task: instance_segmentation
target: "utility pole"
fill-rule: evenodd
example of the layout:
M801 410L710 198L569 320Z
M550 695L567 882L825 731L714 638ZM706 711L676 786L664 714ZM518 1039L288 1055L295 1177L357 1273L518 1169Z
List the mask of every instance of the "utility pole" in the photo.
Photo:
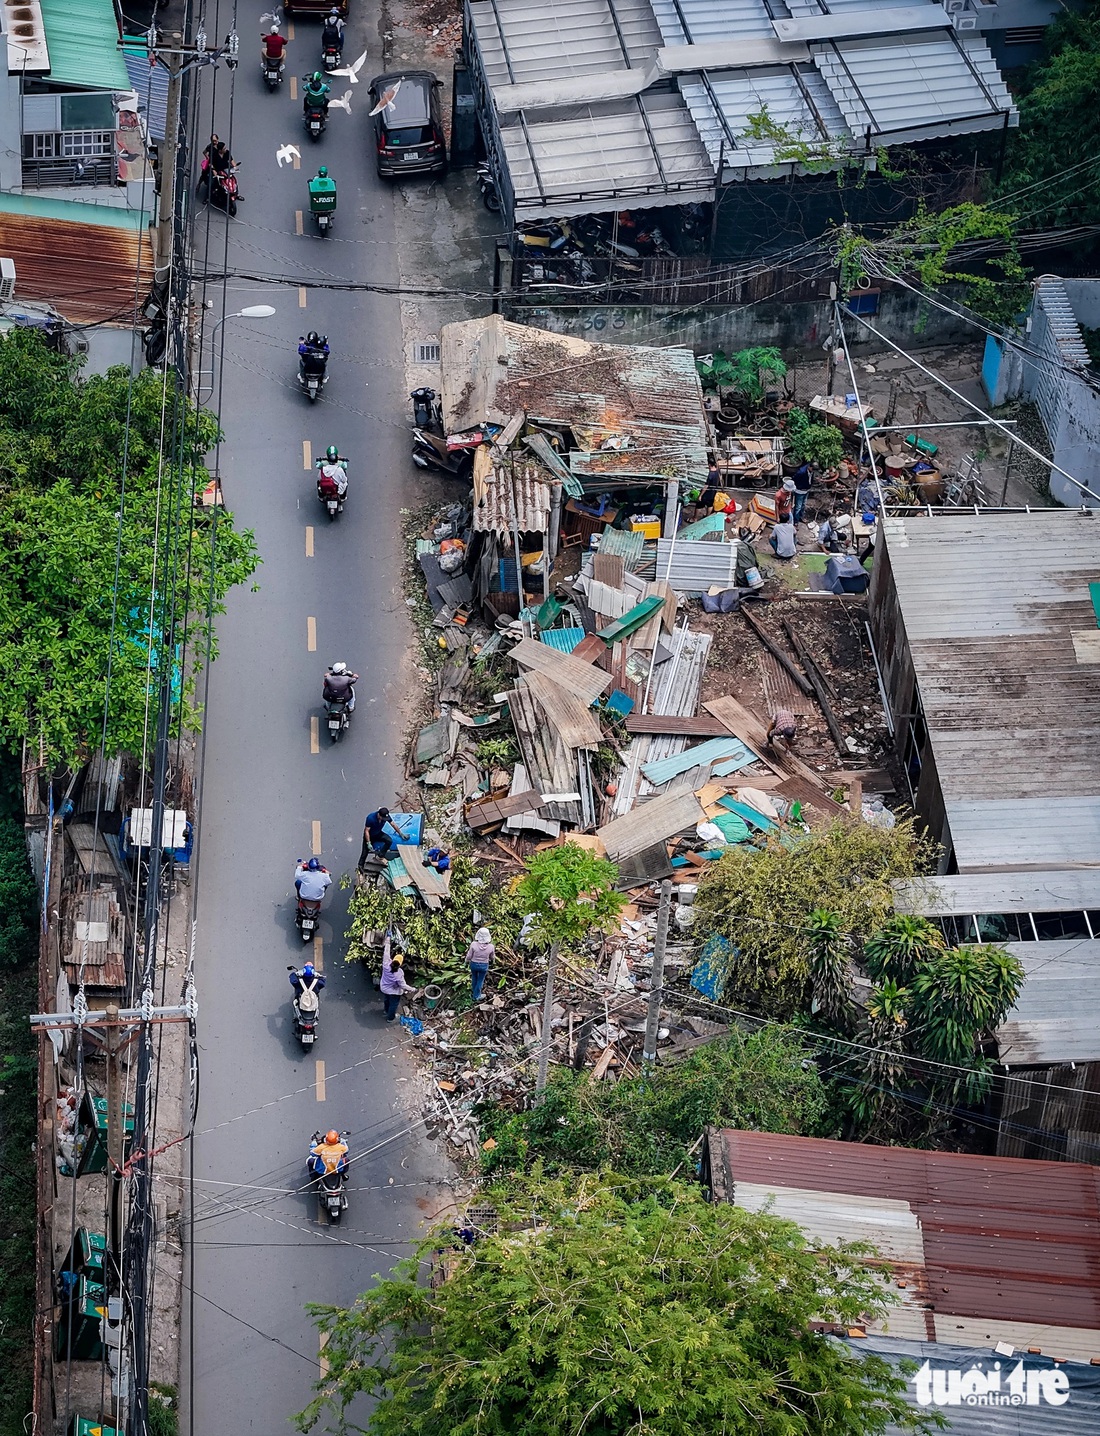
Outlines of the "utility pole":
M656 1063L661 999L663 988L663 977L670 913L672 886L671 880L666 878L661 885L657 927L655 939L650 993L643 1047L642 1062L643 1068L651 1067Z
M121 1190L124 1159L124 1117L122 1107L122 1088L119 1065L120 1047L119 1009L116 1004L109 1004L106 1010L108 1024L106 1032L107 1065L106 1084L109 1185L109 1229L108 1236L109 1250L117 1262L121 1251L122 1238L121 1217Z
M180 136L182 125L182 83L183 71L182 36L178 32L171 35L172 48L166 55L168 72L167 113L163 151L160 157L160 187L157 225L154 234L154 265L158 272L170 266L173 261L176 200L180 185Z
M542 1092L547 1084L555 978L558 953L558 945L555 941L549 948L543 1008L541 1042L536 1083L536 1092Z

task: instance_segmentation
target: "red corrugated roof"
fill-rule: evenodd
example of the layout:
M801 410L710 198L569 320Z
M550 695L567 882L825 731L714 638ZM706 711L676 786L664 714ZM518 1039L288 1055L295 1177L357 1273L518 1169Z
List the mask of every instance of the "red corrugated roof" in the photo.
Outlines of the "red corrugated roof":
M41 214L0 212L0 254L16 261L16 299L33 299L49 303L65 318L77 324L105 321L134 323L136 305L142 302L151 284L152 254L148 228L124 228L112 225L74 222ZM142 270L139 283L135 281L139 254ZM70 206L94 211L95 206Z
M737 1181L908 1202L921 1223L931 1304L939 1313L1017 1321L1043 1320L1061 1326L1100 1329L1100 1168L1082 1164L985 1157L784 1136L726 1129L720 1133L721 1150L709 1152L719 1194Z

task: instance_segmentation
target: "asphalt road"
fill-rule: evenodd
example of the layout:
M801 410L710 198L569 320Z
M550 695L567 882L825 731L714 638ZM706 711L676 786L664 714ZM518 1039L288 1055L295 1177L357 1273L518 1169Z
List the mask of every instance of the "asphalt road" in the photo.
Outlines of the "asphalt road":
M227 319L220 468L226 500L240 524L254 530L263 559L258 592L236 591L218 627L220 654L212 670L207 720L208 746L199 846L197 977L200 995L201 1099L196 1147L194 1393L192 1430L200 1436L256 1431L275 1436L309 1399L321 1366L317 1333L303 1309L308 1301L348 1303L409 1248L403 1243L440 1204L441 1157L413 1120L412 1071L399 1025L384 1023L376 994L362 969L343 963L346 892L329 895L318 949L328 978L317 1048L306 1058L292 1035L286 966L308 956L292 924L294 859L316 850L334 875L354 868L366 810L393 797L400 773L402 669L408 632L401 589L400 509L413 487L397 298L231 280L224 310L271 302L278 312L266 320ZM283 88L268 94L252 49L263 5L241 4L242 61L235 89L231 137L245 199L234 222L214 212L203 242L210 267L220 268L228 223L230 269L395 283L398 275L393 191L375 176L365 82L354 88L351 116L334 110L321 143L310 145L289 81L319 62L319 22L297 19ZM343 1225L330 1229L302 1187L308 1142L315 1128L348 1128L355 1161ZM338 747L313 740L323 667L340 658L362 674L352 731ZM330 442L350 457L350 493L345 515L330 526L302 457L305 444L316 458ZM313 407L295 386L297 337L310 327L328 334L333 351L328 388ZM339 208L331 236L316 237L308 215L307 179L324 162L338 182ZM363 82L378 69L378 39L354 5L345 56L370 49ZM223 80L214 109L218 133L230 137L227 86ZM285 141L301 148L301 169L279 168L274 152ZM209 83L200 98L204 125L212 107ZM296 234L296 211L304 210L304 235Z

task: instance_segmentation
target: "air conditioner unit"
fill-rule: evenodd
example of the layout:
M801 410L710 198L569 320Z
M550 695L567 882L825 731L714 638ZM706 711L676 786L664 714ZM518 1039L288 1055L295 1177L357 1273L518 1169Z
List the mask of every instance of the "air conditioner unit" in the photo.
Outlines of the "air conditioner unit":
M945 9L949 15L958 15L966 12L969 8L969 0L945 0Z
M977 30L978 23L977 16L969 14L957 14L952 17L955 30L960 32L973 31Z
M14 298L16 281L16 270L14 260L10 258L0 258L0 302L5 303L11 302Z

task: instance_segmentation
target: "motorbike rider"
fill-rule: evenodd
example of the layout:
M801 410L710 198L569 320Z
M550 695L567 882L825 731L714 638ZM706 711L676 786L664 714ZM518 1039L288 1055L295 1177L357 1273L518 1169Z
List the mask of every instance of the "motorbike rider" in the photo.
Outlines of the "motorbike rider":
M325 375L330 350L326 336L321 336L315 331L310 331L300 342L298 348L302 375L315 374Z
M340 17L339 10L334 7L326 17L322 34L322 51L332 48L342 55L344 40L345 23Z
M293 970L289 976L289 980L296 997L300 996L302 992L313 992L318 993L326 986L326 980L323 974L317 971L311 962L306 962L300 970Z
M323 686L323 698L326 703L347 701L348 713L353 712L355 707L355 684L359 679L359 675L350 671L347 664L343 662L338 662L331 665L325 672Z
M329 102L328 98L330 87L325 80L322 72L316 71L310 76L303 77L304 88L303 95L303 103L304 111L307 115L312 109L319 108L327 116Z
M333 485L338 497L343 498L346 493L348 485L348 479L346 469L346 460L341 457L335 445L329 445L326 451L325 458L319 461L317 466L320 472L319 484L323 482Z
M334 1170L341 1174L343 1181L347 1182L348 1172L348 1145L342 1140L339 1132L333 1128L325 1133L323 1140L311 1143L307 1166L312 1176L319 1178Z
M277 24L273 24L270 32L262 36L262 56L264 60L275 61L281 65L285 59L287 44L286 38L281 35Z
M328 870L314 857L307 859L299 859L296 867L294 882L299 898L303 900L321 902L332 880Z
M203 150L203 172L208 169L223 180L236 170L236 164L227 146L216 134L212 134L210 142ZM240 202L244 198L238 186L235 198ZM203 180L203 173L200 174L200 186Z

